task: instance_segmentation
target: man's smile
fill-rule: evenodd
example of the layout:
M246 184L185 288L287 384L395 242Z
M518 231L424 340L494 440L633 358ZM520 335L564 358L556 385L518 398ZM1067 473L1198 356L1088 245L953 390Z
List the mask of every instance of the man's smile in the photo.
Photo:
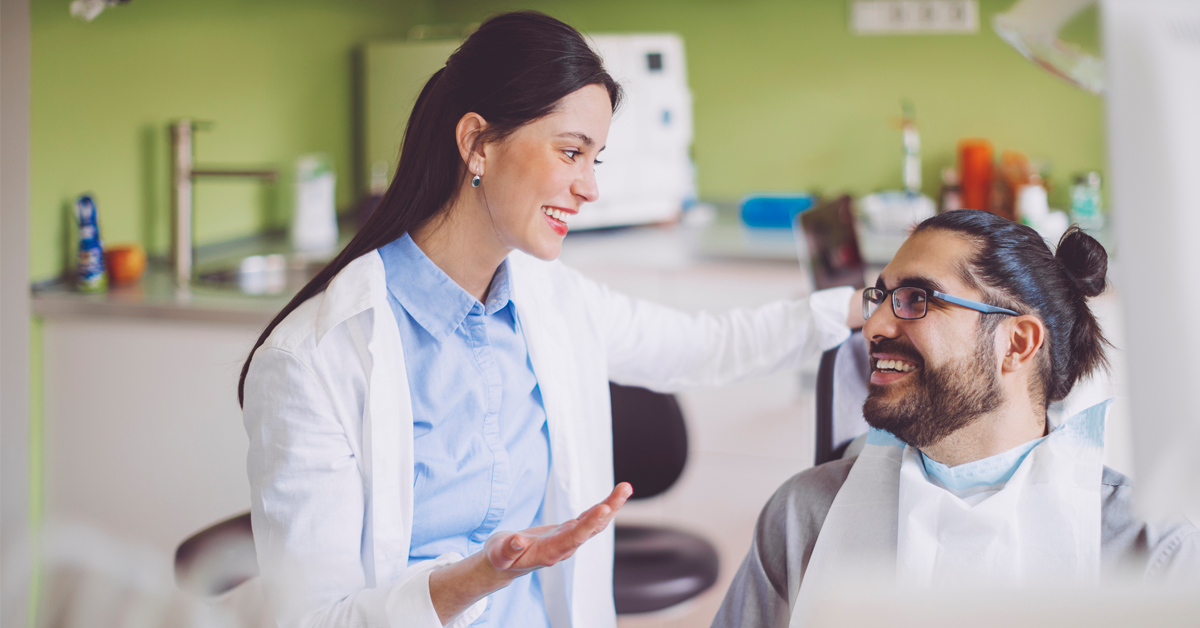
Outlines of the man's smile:
M892 354L880 353L872 353L872 372L870 380L872 384L884 385L899 381L917 370L919 366L913 361Z

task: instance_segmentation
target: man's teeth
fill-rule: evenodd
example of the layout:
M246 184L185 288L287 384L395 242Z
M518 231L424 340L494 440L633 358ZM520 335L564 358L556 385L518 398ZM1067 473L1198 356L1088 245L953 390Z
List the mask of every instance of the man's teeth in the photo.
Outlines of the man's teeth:
M560 210L554 209L547 207L542 207L542 212L553 218L562 222L567 223L572 215L570 213Z
M915 370L916 366L905 362L897 360L877 360L876 369L881 371L888 370L903 372L909 372Z

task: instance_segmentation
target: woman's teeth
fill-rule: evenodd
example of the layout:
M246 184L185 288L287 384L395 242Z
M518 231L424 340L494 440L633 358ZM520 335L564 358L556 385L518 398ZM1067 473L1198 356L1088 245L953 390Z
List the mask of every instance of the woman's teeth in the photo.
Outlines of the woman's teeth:
M551 217L564 223L568 223L572 214L564 211L542 206L543 213Z
M876 370L883 371L888 371L909 372L915 370L915 366L905 362L897 360L879 360L876 364Z

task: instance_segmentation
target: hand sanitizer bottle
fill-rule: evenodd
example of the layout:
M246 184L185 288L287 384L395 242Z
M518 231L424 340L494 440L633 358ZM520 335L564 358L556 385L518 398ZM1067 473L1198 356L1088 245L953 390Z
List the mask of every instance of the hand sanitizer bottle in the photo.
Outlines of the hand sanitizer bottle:
M294 211L291 228L292 245L297 251L316 252L328 251L335 248L338 240L338 231L335 204L335 175L329 158L323 154L304 155L297 161Z

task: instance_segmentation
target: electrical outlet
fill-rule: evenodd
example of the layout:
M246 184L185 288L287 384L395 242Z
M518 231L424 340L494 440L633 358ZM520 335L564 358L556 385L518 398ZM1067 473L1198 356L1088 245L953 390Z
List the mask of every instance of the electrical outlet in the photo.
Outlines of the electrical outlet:
M861 35L908 34L958 34L978 32L978 0L853 0L851 10L851 31Z

